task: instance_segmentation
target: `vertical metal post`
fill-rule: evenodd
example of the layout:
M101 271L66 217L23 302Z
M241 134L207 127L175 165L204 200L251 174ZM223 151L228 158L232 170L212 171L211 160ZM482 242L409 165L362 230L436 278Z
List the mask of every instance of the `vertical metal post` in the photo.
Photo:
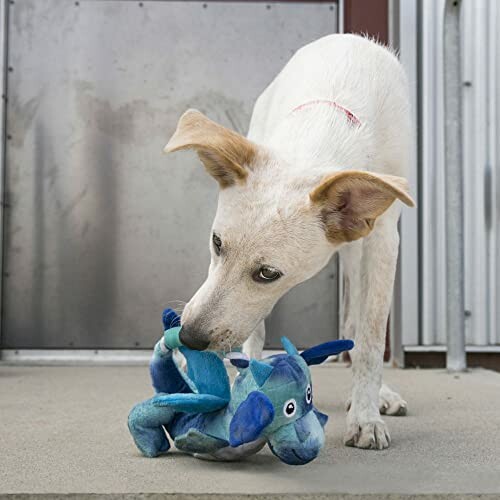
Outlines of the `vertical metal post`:
M463 190L462 131L462 85L460 57L461 48L460 33L460 20L461 0L446 0L444 15L444 78L445 112L445 154L446 202L447 302L447 370L452 371L466 371L465 334L464 293Z
M8 0L0 0L0 86L1 90L0 105L0 360L1 358L2 336L2 316L3 294L3 272L4 226L3 222L4 218L5 190L4 182L5 176L5 149L6 135L5 131L6 125L6 106L7 98L6 94L7 80L7 48L8 4Z

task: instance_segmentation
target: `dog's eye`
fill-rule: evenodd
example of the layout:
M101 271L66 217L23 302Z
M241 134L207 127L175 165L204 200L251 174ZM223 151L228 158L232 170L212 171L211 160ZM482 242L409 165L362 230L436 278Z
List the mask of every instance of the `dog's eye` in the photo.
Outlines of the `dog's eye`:
M218 255L220 255L221 251L222 242L220 238L217 234L213 233L212 237L212 241L215 253Z
M306 403L309 404L312 402L312 388L310 384L309 384L306 389Z
M294 416L296 412L296 407L297 407L295 399L291 399L287 401L286 401L283 407L283 412L285 416L285 417L290 418Z
M274 281L278 279L282 276L281 272L275 268L268 266L263 266L255 272L254 271L253 278L255 281L265 283Z

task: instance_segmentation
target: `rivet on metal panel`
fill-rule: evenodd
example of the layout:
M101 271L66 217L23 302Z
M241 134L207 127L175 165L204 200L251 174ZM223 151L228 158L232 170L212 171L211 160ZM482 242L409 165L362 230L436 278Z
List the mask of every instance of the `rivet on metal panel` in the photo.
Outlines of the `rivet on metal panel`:
M140 344L140 342L136 341L134 342L135 346L139 346Z
M266 5L266 9L269 10L271 9L271 5L267 4L269 5Z
M13 5L14 5L15 1L14 3L14 0L10 0L10 4Z
M143 7L143 2L139 2L139 7Z
M77 1L73 4L76 6L79 6L80 4L81 3Z
M7 140L11 140L12 138L12 136L11 135L7 135Z
M465 310L464 313L465 317L470 317L472 314L473 313L469 310Z
M330 11L333 11L334 9L333 5L332 7L331 5L329 8Z
M205 3L201 6L205 9L206 9L208 5Z
M9 72L13 72L13 67L10 67L9 65L8 70Z
M463 86L467 87L471 87L472 86L472 82L470 81L464 81L463 84Z

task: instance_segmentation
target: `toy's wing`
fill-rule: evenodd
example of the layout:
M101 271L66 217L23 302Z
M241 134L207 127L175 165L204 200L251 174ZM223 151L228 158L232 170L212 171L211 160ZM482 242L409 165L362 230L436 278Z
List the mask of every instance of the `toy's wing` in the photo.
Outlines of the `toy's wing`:
M191 429L186 433L177 437L174 442L177 448L183 451L191 453L210 453L222 448L229 446L228 441L209 435L203 433L195 429Z
M225 407L229 402L229 396L227 399L209 394L180 393L176 394L159 395L153 398L153 405L159 407L167 406L178 412L193 413L207 413L219 410Z
M213 395L223 399L229 402L230 396L230 384L226 369L223 361L216 353L208 351L197 351L189 349L185 347L179 349L185 357L187 362L188 374L189 379L192 380L199 394Z

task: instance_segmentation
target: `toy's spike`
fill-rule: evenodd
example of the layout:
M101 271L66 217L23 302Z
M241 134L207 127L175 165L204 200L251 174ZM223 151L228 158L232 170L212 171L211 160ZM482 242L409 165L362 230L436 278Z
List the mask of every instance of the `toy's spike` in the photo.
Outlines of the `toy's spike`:
M253 376L259 387L262 387L269 377L273 371L273 367L265 363L252 359L250 362L250 369Z
M324 414L315 408L313 410L320 423L322 427L326 427L325 426L328 420L328 415Z
M300 354L309 366L319 364L326 360L329 356L337 354L341 352L350 350L354 347L354 343L352 340L342 339L328 342L315 346L304 351Z
M283 347L289 356L290 355L298 355L298 351L294 345L287 337L283 336L281 338L281 342Z

